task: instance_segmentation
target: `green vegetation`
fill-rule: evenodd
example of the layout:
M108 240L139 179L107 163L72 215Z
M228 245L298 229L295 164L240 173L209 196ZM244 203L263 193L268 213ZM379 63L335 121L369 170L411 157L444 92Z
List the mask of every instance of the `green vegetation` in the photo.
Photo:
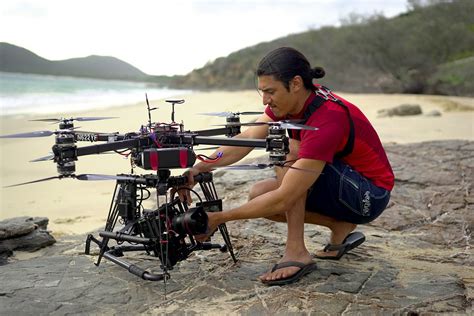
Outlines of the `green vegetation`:
M434 94L453 95L474 95L474 56L456 60L455 61L440 65L437 70L429 79L429 86Z
M255 78L254 73L258 62L268 51L281 46L289 46L297 48L305 54L312 64L324 67L327 74L321 83L338 90L357 92L387 92L474 95L474 0L459 0L457 1L434 1L428 6L419 6L416 1L410 1L411 8L408 12L394 18L388 19L382 16L374 16L367 18L352 16L347 19L341 27L327 27L289 36L237 51L224 58L218 58L213 62L182 77L176 77L171 82L174 87L209 89L255 89Z

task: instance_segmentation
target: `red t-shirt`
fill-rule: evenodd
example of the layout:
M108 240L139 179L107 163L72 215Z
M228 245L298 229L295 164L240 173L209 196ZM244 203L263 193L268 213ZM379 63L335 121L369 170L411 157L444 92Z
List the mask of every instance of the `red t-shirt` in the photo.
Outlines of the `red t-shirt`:
M343 107L332 101L328 100L323 103L309 118L305 124L310 126L317 127L318 131L301 130L300 134L301 140L298 158L303 158L326 161L331 164L335 154L342 151L347 142L350 128L347 114ZM394 175L384 149L378 136L374 128L362 112L354 105L334 94L332 95L341 100L348 107L352 119L354 123L355 135L354 145L352 153L342 158L342 161L349 165L365 177L371 180L375 185L388 190L392 190L394 183ZM276 117L267 105L265 112L272 120L276 121L284 119L301 119L308 106L317 95L313 92L306 101L304 107L299 114L285 117Z

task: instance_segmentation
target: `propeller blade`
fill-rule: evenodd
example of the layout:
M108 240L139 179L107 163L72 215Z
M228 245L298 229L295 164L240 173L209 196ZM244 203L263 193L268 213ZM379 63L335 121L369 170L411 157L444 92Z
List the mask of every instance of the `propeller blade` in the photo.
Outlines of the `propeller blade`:
M74 176L77 180L90 181L113 180L133 180L137 179L135 177L127 176L117 176L98 174L82 174Z
M256 126L267 125L271 125L265 122L256 122L242 123L234 122L236 123L230 122L226 124L215 124L211 126L215 126L250 126Z
M54 156L54 154L51 154L49 155L35 159L30 161L31 162L38 162L42 161L53 160Z
M114 119L119 117L76 117L78 118L73 118L73 120L80 121L90 121L99 120Z
M79 134L96 134L104 136L114 136L118 134L119 133L105 133L95 132L83 131L75 130L81 127L72 127L74 128L65 129L54 131L38 131L23 133L13 134L0 136L0 138L23 138L42 137L46 137L55 134L67 133L72 134L78 133Z
M212 146L214 147L209 147L194 149L194 151L198 151L211 150L215 150L221 147L217 146Z
M236 170L260 170L269 168L278 167L287 168L296 170L301 171L313 173L318 173L315 171L310 169L306 169L290 166L284 164L288 162L282 162L284 163L258 164L248 164L234 165L223 167L217 169Z
M318 128L305 125L294 123L283 122L279 125L283 128L287 129L302 130L318 130Z
M36 132L32 132L13 134L0 136L0 138L22 138L41 137L46 137L54 134L56 132L48 131L34 131Z
M237 115L260 115L264 113L261 111L246 111L244 112L240 112L234 113Z
M61 120L62 119L52 118L48 118L44 119L38 119L28 120L31 121L35 121L50 122L60 122Z
M71 121L75 120L78 121L89 121L100 120L118 118L116 117L75 117L70 118L53 118L37 119L30 120L28 121L33 121L52 122Z
M83 174L77 175L71 174L73 175L65 176L55 176L36 180L17 184L6 186L4 188L14 187L19 186L46 181L55 179L70 178L74 178L78 180L92 181L109 180L136 180L136 178L135 177L127 176L117 176L97 174Z
M233 114L230 112L206 112L204 113L198 113L196 114L210 116L225 117L230 116Z
M213 147L209 147L193 149L195 151L214 150L216 150L217 149L221 147L219 146L215 146ZM266 150L266 148L260 147L254 147L253 150Z
M197 113L200 115L214 116L221 117L237 116L242 115L258 115L263 114L263 112L255 111L236 112L230 112L226 111L228 112L213 112Z
M13 187L20 186L28 184L36 183L50 180L55 179L60 179L63 177L59 176L55 176L51 177L35 180L27 182L17 184L6 186L4 186L4 188L8 188Z
M282 121L278 122L258 122L240 123L236 122L236 123L229 122L231 123L214 125L212 126L259 126L264 125L275 126L279 126L285 129L307 130L318 130L318 128L301 124L295 123L292 121Z

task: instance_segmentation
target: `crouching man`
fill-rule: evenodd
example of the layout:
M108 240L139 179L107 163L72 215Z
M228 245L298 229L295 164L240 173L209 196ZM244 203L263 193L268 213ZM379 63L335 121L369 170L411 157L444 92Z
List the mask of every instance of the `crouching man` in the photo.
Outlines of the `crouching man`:
M339 259L348 251L360 245L366 239L362 233L354 231L357 225L371 222L381 214L387 206L394 183L394 175L378 135L366 117L356 106L332 93L329 89L314 83L313 79L322 78L325 73L321 67L312 68L304 55L292 48L282 47L268 53L260 62L257 70L258 84L266 110L257 122L269 122L290 119L302 119L305 125L317 127L318 131L304 130L290 132L290 153L287 160L294 160L291 168L277 168L277 177L260 181L251 189L249 202L239 207L222 212L209 213L209 232L214 231L219 224L236 220L263 217L287 223L287 241L284 255L268 272L259 277L262 282L269 285L282 285L292 283L316 268L314 257L321 259ZM217 166L225 166L239 161L249 153L252 148L232 147L223 146L216 151L215 156L220 152L221 159L212 165L200 162L186 172L191 183L193 175L208 171ZM308 250L304 242L304 223L326 226L331 230L330 243L312 255ZM236 137L261 139L268 135L268 126L251 126ZM190 194L186 189L181 194Z

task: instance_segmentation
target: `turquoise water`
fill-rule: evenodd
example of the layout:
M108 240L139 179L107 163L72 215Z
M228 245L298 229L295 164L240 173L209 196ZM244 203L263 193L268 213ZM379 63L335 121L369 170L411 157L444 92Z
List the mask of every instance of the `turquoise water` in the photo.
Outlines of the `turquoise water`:
M160 99L190 93L190 91L159 88L142 83L121 81L66 77L50 76L0 72L0 115L35 113L59 113L83 111L88 109L115 106L141 102L145 100L145 92L149 99Z

